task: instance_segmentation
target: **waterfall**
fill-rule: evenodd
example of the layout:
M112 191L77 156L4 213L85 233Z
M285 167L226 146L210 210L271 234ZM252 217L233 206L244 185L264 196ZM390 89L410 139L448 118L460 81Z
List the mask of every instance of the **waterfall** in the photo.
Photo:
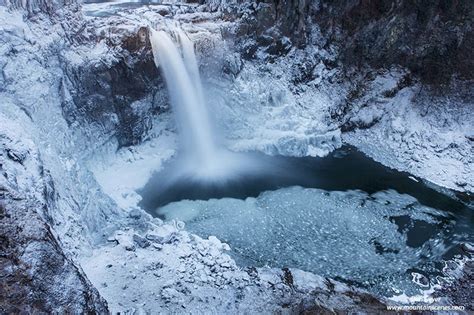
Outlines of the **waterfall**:
M177 125L179 130L183 154L186 156L191 168L200 173L209 173L214 171L219 164L218 151L213 134L208 109L204 100L201 81L193 44L185 33L178 28L176 32L181 48L165 31L151 31L150 39L155 63L161 70L165 79Z
M215 137L214 125L211 120L205 99L193 44L187 35L179 28L172 29L173 37L163 31L151 30L150 38L155 64L161 71L165 79L170 98L173 111L180 135L181 150L180 155L174 165L165 178L161 178L161 189L172 186L178 181L196 180L202 182L212 183L229 181L270 170L270 165L263 165L260 160L251 155L240 153L231 152L217 145Z

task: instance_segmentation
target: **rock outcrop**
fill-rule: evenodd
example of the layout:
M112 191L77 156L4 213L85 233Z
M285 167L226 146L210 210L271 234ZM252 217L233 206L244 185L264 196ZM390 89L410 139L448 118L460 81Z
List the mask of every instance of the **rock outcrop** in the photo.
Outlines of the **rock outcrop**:
M312 23L317 23L330 44L337 43L340 50L340 59L343 64L349 66L369 66L375 68L389 68L394 65L405 67L421 78L423 82L440 84L449 82L454 75L463 80L474 80L474 62L470 56L474 45L474 34L473 30L474 14L474 3L468 0L454 1L390 1L380 0L358 1L322 1L313 9Z
M19 8L0 6L0 64L2 71L0 78L0 233L0 313L108 313L107 304L83 273L76 260L78 254L88 250L103 224L117 212L95 185L90 174L82 167L79 156L72 157L75 143L61 112L60 87L62 72L58 65L58 52L68 46L68 30L45 11L23 11ZM73 8L64 14L71 20L65 19L68 23L77 23L77 13ZM86 194L92 197L84 199Z
M69 10L77 10L78 6L78 1L74 0L0 0L0 6L5 6L12 10L21 10L25 12L25 14L31 17L36 14L41 13L45 13L49 15L54 15L59 10L67 6Z
M63 82L64 88L69 91L71 98L63 100L63 109L64 115L69 124L75 124L79 122L84 125L96 124L100 126L104 133L117 138L119 146L128 146L140 143L152 126L152 118L162 111L166 105L167 95L164 88L164 83L154 64L148 37L148 28L136 26L134 30L126 33L118 34L109 33L103 34L87 33L96 25L91 25L82 30L83 34L89 34L86 43L102 42L104 50L99 59L85 60L75 64L70 62L67 57L63 59L63 66L65 70L66 78ZM93 49L90 45L85 47ZM114 28L119 31L124 29Z
M326 43L323 47L338 46L338 61L345 67L371 67L375 69L383 68L387 69L395 65L408 68L425 82L431 84L445 84L454 76L464 80L473 80L474 62L470 56L474 42L473 28L474 16L474 4L470 0L454 1L387 1L383 0L321 1L290 0L286 1L267 0L241 4L232 12L241 19L237 35L242 38L252 38L253 42L247 42L243 50L246 58L254 58L258 50L264 47L264 51L272 55L279 55L287 53L291 46L301 47L307 45L313 45L309 39L315 26L319 27ZM287 38L288 42L282 42L282 38Z
M42 206L38 201L25 199L7 187L0 186L0 196L2 200L0 204L0 280L0 312L7 314L26 313L107 313L107 304L83 273L64 252L52 232L50 227L38 214L38 208Z

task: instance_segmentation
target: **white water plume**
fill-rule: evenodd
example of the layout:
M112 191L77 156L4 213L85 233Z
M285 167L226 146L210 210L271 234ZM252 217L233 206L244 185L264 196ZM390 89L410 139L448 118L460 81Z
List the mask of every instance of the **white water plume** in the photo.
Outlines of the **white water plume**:
M176 121L180 135L182 153L176 177L183 175L196 177L209 180L222 180L239 175L243 175L244 171L256 170L256 163L251 158L241 154L233 153L218 147L214 134L214 129L205 100L197 61L193 44L187 35L180 29L176 28L173 33L176 41L167 32L151 30L150 39L156 66L162 70L169 93Z
M151 31L151 42L156 66L160 68L164 75L181 137L181 142L186 155L192 155L196 163L205 169L211 167L213 158L216 154L217 149L212 134L209 117L202 95L200 78L194 53L193 45L185 34L181 32L179 37L182 44L183 52L183 57L177 46L166 32L162 31Z

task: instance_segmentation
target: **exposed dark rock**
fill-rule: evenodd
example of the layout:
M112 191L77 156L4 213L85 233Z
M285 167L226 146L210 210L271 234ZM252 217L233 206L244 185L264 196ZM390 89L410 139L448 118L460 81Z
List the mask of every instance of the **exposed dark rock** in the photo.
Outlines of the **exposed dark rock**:
M134 234L133 236L133 240L139 247L144 248L145 248L151 245L151 242L145 238L137 234Z
M404 0L395 2L383 0L320 1L290 0L266 0L240 5L243 13L235 15L241 19L236 35L242 42L241 50L246 59L255 58L259 49L271 55L284 55L289 46L276 43L286 36L295 47L301 47L313 43L308 42L310 26L317 25L321 30L326 40L325 46L334 45L338 47L338 58L346 68L355 67L389 68L398 65L409 69L424 82L432 84L446 84L454 75L463 80L474 80L474 60L471 53L474 48L474 2L469 0L453 1ZM250 46L249 39L255 40L255 44Z
M63 112L66 119L70 124L80 121L89 124L99 124L106 130L116 136L121 147L140 143L148 130L152 128L152 117L161 111L163 103L152 99L158 91L165 91L164 84L154 63L147 28L142 27L133 36L122 38L122 45L115 57L113 64L102 64L94 66L86 63L76 67L65 64L67 79L65 83L72 96L72 101L63 101ZM115 43L109 42L110 47L114 49ZM165 97L165 92L159 95Z
M146 239L153 242L158 243L164 243L165 237L155 234L150 233L146 235Z
M260 3L259 7L262 8L258 13L257 18L258 21L267 21L272 24L263 23L259 25L261 31L267 32L273 28L278 29L278 38L284 37L288 37L295 45L299 47L306 44L307 29L306 20L309 8L309 1L303 0L281 0L277 1L273 0L265 0Z
M241 42L241 50L245 58L250 59L255 58L257 50L261 48L263 53L269 56L270 63L275 56L281 56L287 54L293 45L300 48L306 44L307 34L307 20L309 9L309 2L302 0L286 0L280 1L266 0L253 3L250 2L239 5L237 12L234 14L234 18L240 19L236 35L236 40ZM248 14L249 10L253 14Z
M287 286L292 287L294 283L293 276L288 268L283 268L282 271L284 272L283 277L283 281Z
M294 70L292 74L293 78L292 79L292 83L296 85L301 84L307 83L315 79L315 75L314 75L313 71L319 62L318 58L315 57L311 58L307 57L309 58L306 58L302 61L295 64Z
M474 2L469 0L453 1L429 1L425 0L409 1L396 1L377 0L327 1L322 0L314 11L313 22L321 26L330 43L337 43L340 50L340 57L344 64L360 66L368 65L376 68L400 65L408 68L425 82L430 83L446 83L454 74L463 79L473 79L474 67L474 60L471 56L474 45L474 34L473 30L474 14Z
M0 207L1 216L0 241L1 254L0 259L0 276L1 280L0 291L0 313L7 313L107 313L107 305L83 273L64 253L51 232L49 226L42 220L35 211L38 204L23 200L15 200L6 192L2 192L4 200Z
M397 86L394 88L390 90L385 91L383 94L384 97L390 98L395 96L398 92L404 88L412 85L413 83L413 79L410 73L408 73L400 80L397 82Z
M6 5L9 9L18 10L24 10L30 17L36 14L41 13L46 13L50 15L54 15L58 10L63 8L63 7L67 6L76 10L78 9L78 2L74 0L0 0L0 5Z
M141 210L137 209L132 209L129 213L129 215L128 216L133 219L137 220L141 218L143 214Z
M26 152L21 152L15 149L10 149L10 148L6 150L6 151L8 158L9 158L17 162L21 163L24 161Z

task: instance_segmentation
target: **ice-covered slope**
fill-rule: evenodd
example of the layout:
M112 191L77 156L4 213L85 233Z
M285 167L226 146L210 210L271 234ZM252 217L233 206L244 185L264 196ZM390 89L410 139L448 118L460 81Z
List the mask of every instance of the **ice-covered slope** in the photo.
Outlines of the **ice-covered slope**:
M66 246L60 241L61 225L72 226L67 233L73 233L78 242L85 237L78 231L82 226L70 215L70 221L58 222L57 207L60 202L55 185L59 181L54 181L50 173L44 169L40 153L30 133L34 127L27 115L12 103L3 104L9 106L9 115L5 115L4 106L0 118L0 163L1 167L0 186L0 228L1 250L0 266L2 282L0 286L0 310L5 313L72 312L94 312L103 313L107 311L107 304L74 261L70 252L65 250Z
M38 149L38 153L41 158L41 167L52 179L54 187L51 198L55 203L46 215L51 219L64 244L73 252L94 239L94 232L117 213L107 197L101 193L94 179L83 165L84 148L88 146L88 139L79 137L66 121L64 117L64 98L66 93L63 88L64 73L58 52L64 50L69 45L65 31L47 17L43 15L38 16L39 22L25 22L20 12L8 12L1 7L3 50L2 51L3 85L0 92L2 115L7 123L2 124L2 133L10 132L15 135L15 128L8 125L11 123L20 124L28 136Z
M398 71L392 71L380 75L368 83L370 93L366 96L354 101L348 123L354 125L371 126L367 128L353 128L344 134L343 139L361 149L366 154L390 167L409 172L437 185L459 191L472 193L474 189L473 185L474 163L473 155L474 151L473 135L474 117L471 112L474 108L471 86L463 82L453 82L451 86L442 88L441 90L418 83L411 86L399 89L397 85L404 80ZM391 96L391 91L396 91L395 95Z

